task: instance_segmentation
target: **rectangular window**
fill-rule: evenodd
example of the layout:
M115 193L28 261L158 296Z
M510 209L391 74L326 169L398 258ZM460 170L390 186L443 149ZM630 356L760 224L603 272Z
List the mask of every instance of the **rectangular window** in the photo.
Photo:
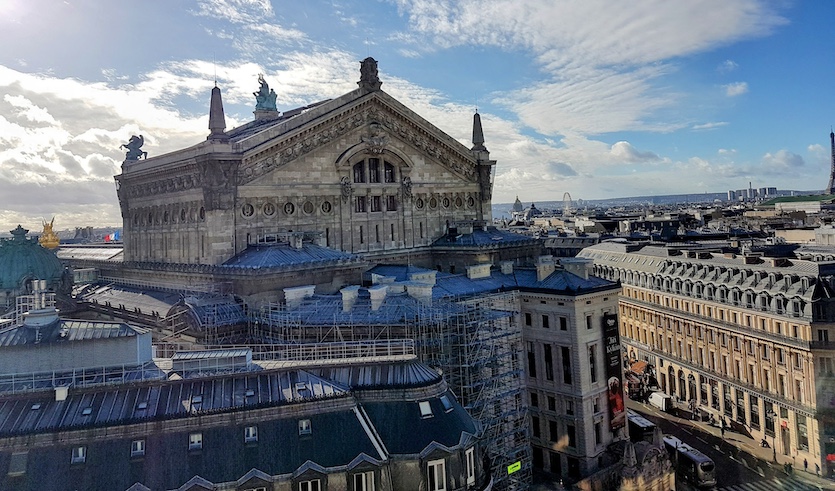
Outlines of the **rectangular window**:
M540 421L539 417L533 416L532 417L531 422L532 436L535 438L541 438Z
M386 210L389 211L396 211L397 209L397 201L396 196L392 195L388 195L387 197L386 195Z
M591 382L593 383L597 382L596 354L596 345L592 345L588 347L589 353L589 367L591 378Z
M474 446L465 451L466 480L467 485L473 485L475 482L475 471Z
M554 396L548 396L547 398L548 406L548 410L551 411L556 411L556 400Z
M79 446L73 448L71 456L71 463L75 464L84 463L86 460L86 446Z
M574 404L572 400L566 400L565 403L565 411L566 415L574 415Z
M381 200L381 196L371 196L370 198L370 202L371 212L378 212L382 211Z
M576 436L576 431L574 425L567 425L566 430L567 430L568 442L568 446L572 448L576 448L577 447Z
M567 318L565 317L560 317L560 330L565 331L567 330Z
M570 353L570 347L561 347L561 352L563 372L563 382L566 384L572 384L572 373Z
M366 197L364 196L358 196L356 197L355 206L355 212L359 213L366 212Z
M594 430L595 444L599 446L602 442L601 434L601 425L599 422L594 424Z
M532 317L531 313L525 313L525 325L527 326L531 326L532 324Z
M369 183L380 183L380 164L379 159L371 158L369 161Z
M195 433L189 433L189 439L188 450L198 450L202 449L202 444L203 442L202 437L202 433L197 432Z
M130 453L131 457L144 456L145 452L145 439L140 439L138 440L133 440L131 444L131 449Z
M544 356L545 372L546 380L550 381L554 380L553 366L552 353L552 348L550 344L543 344L544 352Z
M365 169L364 162L359 162L353 166L353 183L365 183Z
M304 481L299 482L299 491L321 491L320 482L319 478L314 480Z
M374 482L374 471L369 471L365 472L354 474L353 478L354 484L353 491L375 491Z
M311 419L303 419L298 421L298 427L299 435L307 435L312 433Z
M446 491L445 466L445 462L442 458L441 460L429 461L427 465L427 491Z
M530 393L530 398L531 406L534 407L538 407L538 395L539 394L531 392L533 393Z
M533 378L537 377L536 376L536 366L535 347L533 342L528 342L528 375Z
M258 438L258 430L257 426L246 426L244 433L245 442L249 443L253 442L257 442Z
M549 438L551 442L555 442L558 441L558 437L557 422L552 420L549 420Z
M395 183L394 167L391 163L385 162L384 165L384 179L386 183Z
M422 418L428 418L433 416L433 412L430 405L429 401L420 401L419 404L420 413Z
M548 315L543 314L542 317L542 327L545 328L550 328L549 317Z
M593 325L593 316L591 315L587 315L586 318L586 325L587 329L592 329Z

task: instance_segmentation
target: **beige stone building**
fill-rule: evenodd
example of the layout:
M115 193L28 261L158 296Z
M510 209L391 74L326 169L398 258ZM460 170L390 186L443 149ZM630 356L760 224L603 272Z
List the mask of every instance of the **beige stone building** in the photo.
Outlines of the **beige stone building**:
M660 389L677 398L697 414L727 420L733 429L771 443L782 462L807 463L811 472L817 464L826 473L828 456L835 455L835 378L835 344L829 340L835 333L832 286L835 262L795 257L768 257L762 254L739 255L697 245L668 247L620 242L605 242L585 249L580 255L595 261L595 275L622 282L620 301L620 332L627 361L642 360L651 364Z
M124 261L221 265L250 246L283 239L289 233L301 233L321 245L349 253L365 253L379 261L410 251L419 256L456 221L491 221L491 174L495 165L485 147L479 115L475 116L472 149L464 146L381 90L374 59L364 60L359 88L342 96L290 111L256 110L256 120L226 132L220 90L213 88L209 138L197 145L157 157L124 161L122 174L116 177L123 218Z

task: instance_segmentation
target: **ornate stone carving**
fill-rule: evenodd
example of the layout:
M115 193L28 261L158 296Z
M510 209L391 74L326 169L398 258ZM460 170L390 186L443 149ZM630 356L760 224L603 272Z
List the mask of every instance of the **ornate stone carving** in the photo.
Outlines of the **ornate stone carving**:
M412 184L410 176L404 176L402 182L402 188L404 199L411 199L412 195Z
M388 139L382 126L378 123L371 123L369 126L369 134L361 137L361 141L367 145L366 152L372 155L378 155L382 154L384 149L388 142Z
M421 150L447 168L471 182L477 182L478 176L475 163L458 154L441 142L428 135L414 123L385 107L378 100L372 100L285 140L277 143L275 147L267 150L252 159L243 161L237 175L238 184L245 184L312 151L321 146L326 145L346 134L366 124L376 124L387 140L393 137L398 138ZM372 133L371 138L380 137Z
M343 202L348 202L352 194L352 184L348 176L343 176L340 181L342 198Z
M234 204L234 199L236 192L235 180L234 179L236 163L233 161L225 161L209 160L199 165L201 180L203 183L203 189L204 201L206 210L230 209Z

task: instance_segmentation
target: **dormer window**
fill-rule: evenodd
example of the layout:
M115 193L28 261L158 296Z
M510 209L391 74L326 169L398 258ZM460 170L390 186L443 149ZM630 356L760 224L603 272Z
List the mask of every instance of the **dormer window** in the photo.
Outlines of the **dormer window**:
M443 395L439 398L446 412L452 411L453 407L452 403L447 395Z
M420 401L419 403L419 407L422 419L423 418L428 418L433 416L433 413L429 401Z
M299 435L308 435L312 433L311 419L303 419L299 421L298 425L299 431Z

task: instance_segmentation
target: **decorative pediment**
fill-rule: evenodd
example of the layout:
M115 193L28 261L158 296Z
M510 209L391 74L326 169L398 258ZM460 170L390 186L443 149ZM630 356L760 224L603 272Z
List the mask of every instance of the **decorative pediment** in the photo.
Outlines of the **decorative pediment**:
M248 183L350 133L358 133L355 144L365 144L367 153L382 154L393 139L406 142L452 172L471 182L476 182L478 177L475 163L468 154L446 142L417 122L397 112L380 99L373 97L323 121L314 120L307 126L289 136L282 136L275 139L274 144L244 158L237 174L238 185Z

